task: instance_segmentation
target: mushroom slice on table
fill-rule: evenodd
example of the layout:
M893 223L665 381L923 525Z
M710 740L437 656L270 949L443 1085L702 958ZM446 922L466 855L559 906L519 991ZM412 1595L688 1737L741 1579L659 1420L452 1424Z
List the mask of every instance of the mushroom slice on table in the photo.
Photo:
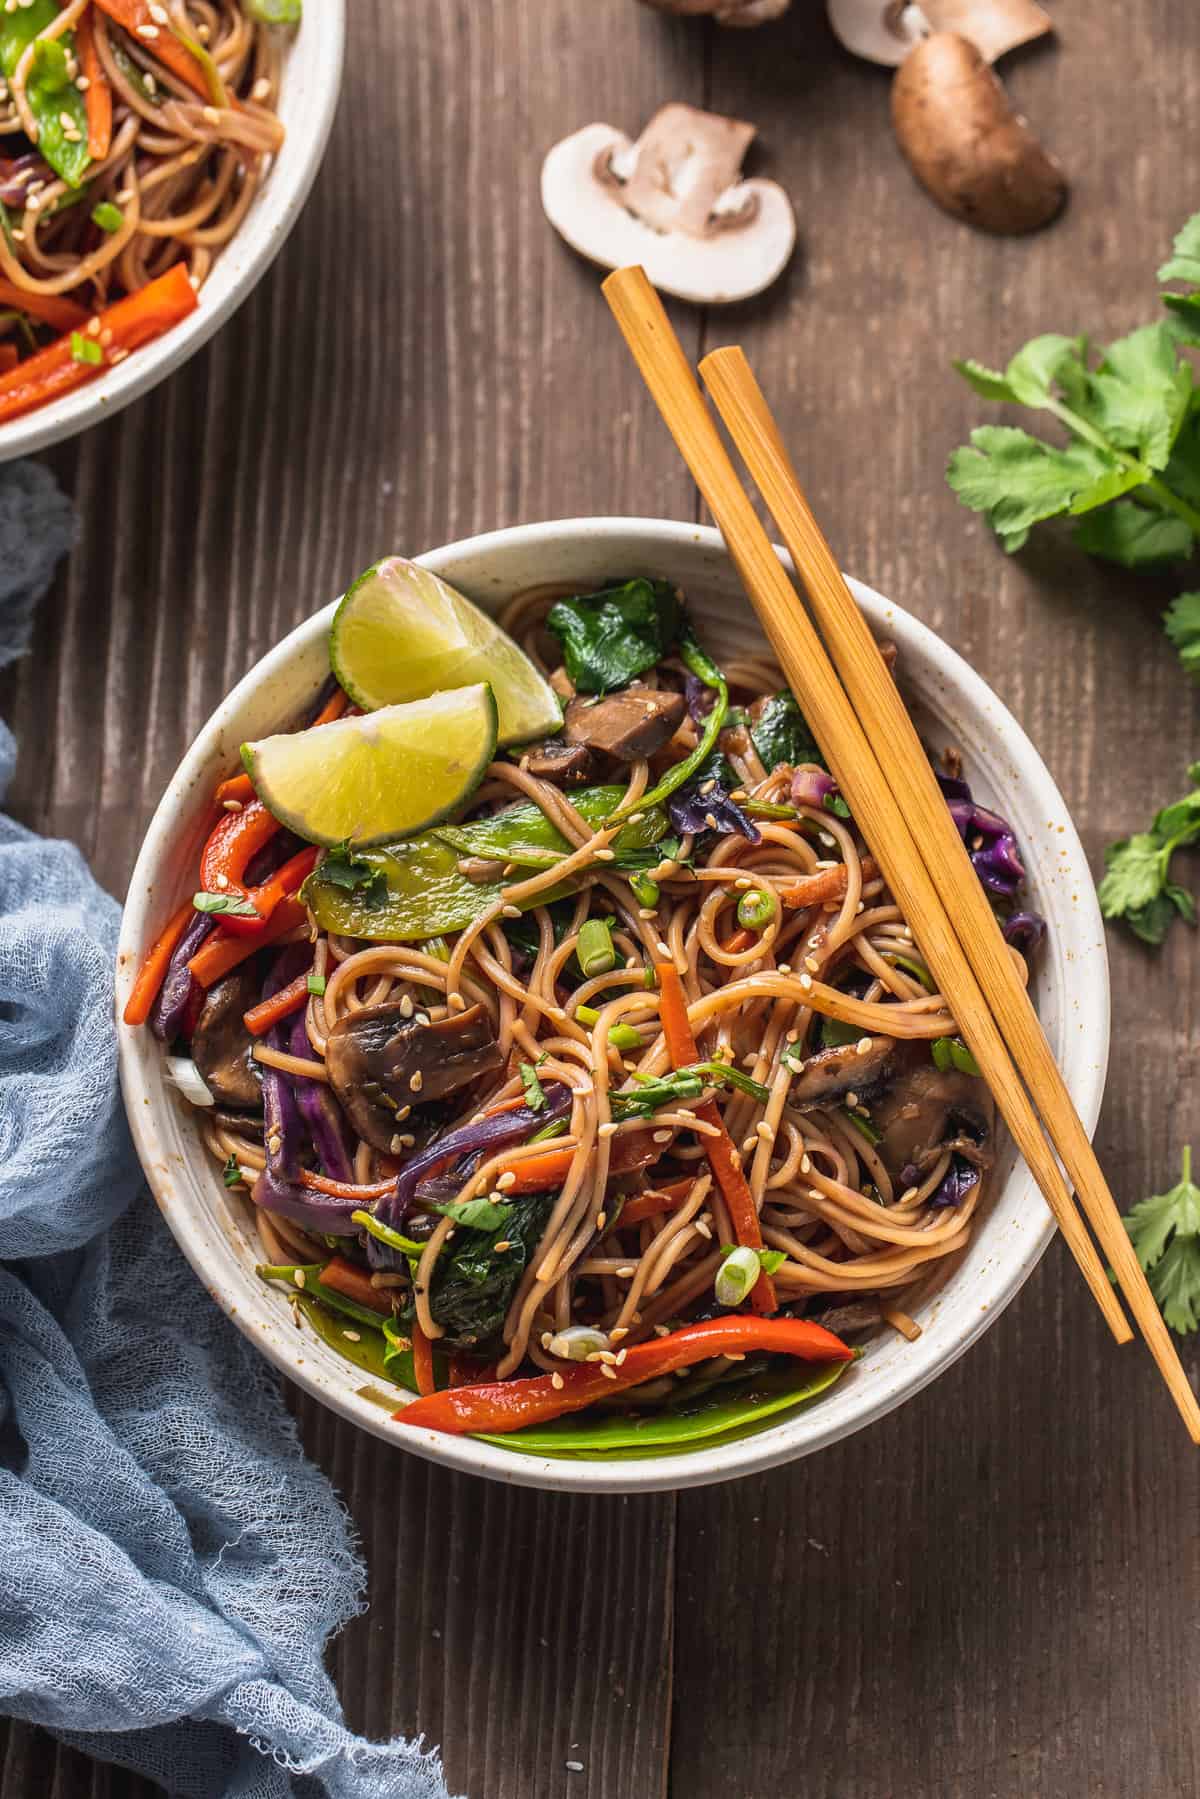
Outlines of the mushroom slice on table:
M892 88L892 117L897 140L918 180L945 210L981 229L1000 235L1019 235L1049 224L1062 208L1068 189L1060 163L1044 150L975 45L955 33L939 33L920 42L898 69Z
M439 1100L504 1065L491 1020L480 1004L432 1023L400 1001L371 1005L343 1015L330 1031L326 1049L326 1066L335 1092L357 1133L379 1150L391 1151L394 1136L408 1129L401 1116L427 1102Z
M742 161L756 133L752 125L674 102L656 112L636 142L606 123L586 126L552 148L542 164L541 203L553 227L584 257L609 269L640 262L652 283L664 292L699 303L732 303L758 293L780 275L795 245L795 220L790 201L779 184L762 178L741 180Z
M933 33L953 31L972 41L989 64L1015 48L1052 31L1052 20L1034 0L922 0L918 5L906 0L828 0L829 23L842 45L853 54L884 66L898 67L917 44Z
M718 24L735 27L751 27L770 22L783 16L789 8L790 0L642 0L642 3L662 12L682 16L712 16Z

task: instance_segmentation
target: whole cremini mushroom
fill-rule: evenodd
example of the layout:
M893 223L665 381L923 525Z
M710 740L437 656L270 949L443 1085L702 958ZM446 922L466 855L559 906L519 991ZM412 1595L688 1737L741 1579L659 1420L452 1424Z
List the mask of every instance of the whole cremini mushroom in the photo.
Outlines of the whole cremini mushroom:
M730 303L758 293L780 274L795 245L795 219L790 202L779 184L762 178L741 179L741 164L755 134L753 125L677 103L660 108L635 142L609 124L587 125L550 149L542 166L541 187L542 206L553 227L582 255L610 269L640 262L653 284L664 292L702 303Z
M898 69L892 88L892 116L897 139L916 177L942 207L966 222L995 234L1016 235L1036 230L1053 220L1064 204L1068 186L1061 166L1038 142L976 46L955 33L937 33L915 47Z
M683 16L710 15L718 24L736 27L752 27L780 18L789 8L790 0L641 0L641 3L661 12Z

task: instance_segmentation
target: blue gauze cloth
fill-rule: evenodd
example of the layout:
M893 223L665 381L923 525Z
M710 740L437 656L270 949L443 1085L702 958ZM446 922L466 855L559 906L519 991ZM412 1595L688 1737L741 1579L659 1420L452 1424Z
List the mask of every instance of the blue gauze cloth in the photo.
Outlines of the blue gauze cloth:
M349 1734L321 1658L327 1637L361 1607L364 1578L346 1513L322 1474L305 1459L273 1373L204 1293L144 1189L118 1094L112 975L120 914L71 845L45 841L0 816L0 1709L49 1728L73 1746L143 1773L186 1799L447 1799L437 1757L401 1740L377 1746ZM74 536L73 514L46 470L24 464L0 468L0 667L22 651L37 598ZM0 723L0 798L12 776L14 739Z

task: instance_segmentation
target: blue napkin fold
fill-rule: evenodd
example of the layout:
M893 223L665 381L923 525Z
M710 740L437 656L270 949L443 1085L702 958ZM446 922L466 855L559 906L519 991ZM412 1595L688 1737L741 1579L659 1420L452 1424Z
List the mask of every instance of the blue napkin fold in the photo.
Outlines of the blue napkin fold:
M143 1185L119 1098L111 984L120 909L95 883L77 850L0 818L0 1710L48 1727L72 1745L145 1774L187 1799L447 1799L439 1762L418 1743L371 1744L347 1731L321 1656L328 1637L362 1606L364 1576L347 1514L323 1475L305 1459L273 1372L211 1302L175 1245ZM0 469L0 667L23 651L36 601L75 534L71 510L45 469L21 463ZM12 734L0 723L0 799L11 777L15 752Z

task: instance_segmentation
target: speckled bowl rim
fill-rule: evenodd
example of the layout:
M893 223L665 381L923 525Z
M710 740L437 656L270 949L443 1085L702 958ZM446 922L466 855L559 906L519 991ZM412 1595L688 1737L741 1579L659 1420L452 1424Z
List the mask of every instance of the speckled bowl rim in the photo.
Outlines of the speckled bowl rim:
M345 0L310 0L284 57L279 110L287 131L284 145L237 233L217 258L201 294L199 307L189 318L87 386L0 429L0 463L32 453L75 436L111 416L154 387L196 353L232 315L265 274L297 220L323 158L339 95L345 48Z
M915 1344L883 1339L822 1400L739 1442L674 1456L566 1463L394 1423L368 1377L293 1323L285 1299L258 1282L243 1201L230 1201L198 1139L191 1113L164 1080L160 1046L145 1032L119 1026L120 1070L129 1122L148 1180L168 1224L207 1289L245 1334L293 1381L343 1417L384 1439L444 1465L516 1484L557 1490L625 1492L685 1488L747 1475L818 1450L877 1420L927 1385L975 1342L1027 1280L1055 1232L1052 1220L1026 1171L1008 1157L981 1228L941 1292L918 1310L925 1331ZM985 799L1003 797L1029 862L1033 900L1048 917L1043 1018L1077 1109L1090 1133L1098 1117L1108 1059L1109 987L1104 935L1086 858L1061 796L1029 739L984 681L927 627L872 590L854 581L853 587L875 631L897 641L908 692L966 754L967 768ZM275 728L296 712L298 687L316 690L332 606L326 606L268 653L222 703L188 751L154 814L132 878L121 930L116 983L118 1018L142 954L184 892L204 830L211 785L233 761L241 735ZM716 531L668 521L598 518L525 525L466 540L421 558L486 605L540 579L593 580L621 570L670 574L692 589L723 584L722 618L735 614L736 579ZM756 628L739 593L747 628Z

